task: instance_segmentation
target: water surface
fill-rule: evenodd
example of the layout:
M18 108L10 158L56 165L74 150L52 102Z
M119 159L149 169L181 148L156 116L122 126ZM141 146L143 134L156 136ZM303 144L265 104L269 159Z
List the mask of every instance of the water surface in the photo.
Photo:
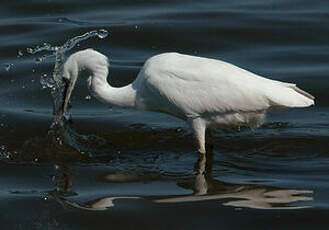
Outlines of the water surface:
M127 229L244 229L248 227L255 229L326 229L328 214L329 114L329 26L329 4L325 1L224 1L127 1L123 2L98 0L90 2L71 1L23 1L3 1L0 11L0 93L0 204L3 210L0 215L0 229L102 229L106 228ZM25 49L48 43L59 46L69 39L86 32L105 28L111 34L105 39L94 38L81 42L66 54L87 48L93 48L107 55L111 61L110 80L112 85L121 86L132 82L146 59L155 54L172 51L224 60L269 78L295 83L316 97L316 106L304 109L295 109L270 113L265 124L257 130L223 131L216 132L214 148L205 159L196 154L192 134L184 122L164 114L109 108L90 96L82 76L73 94L72 123L64 124L74 141L69 144L61 143L56 129L50 128L53 122L53 99L49 90L40 84L41 75L52 76L55 61L54 57L38 60L48 52L30 54Z

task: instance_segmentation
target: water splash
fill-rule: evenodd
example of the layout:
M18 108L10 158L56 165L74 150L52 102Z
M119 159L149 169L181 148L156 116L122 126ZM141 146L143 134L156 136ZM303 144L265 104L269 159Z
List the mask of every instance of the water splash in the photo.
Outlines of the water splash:
M22 50L18 50L17 56L18 58L23 56L24 55Z
M7 72L11 71L10 70L13 66L13 64L11 63L7 63L3 65L5 66L4 67Z
M79 36L74 37L70 39L61 46L53 46L48 43L44 43L43 45L32 48L27 48L27 53L31 54L35 54L46 51L50 52L50 54L43 55L42 57L37 58L37 62L41 62L48 57L55 57L55 63L54 70L52 75L42 74L40 81L42 88L49 89L53 99L53 111L54 119L47 134L51 137L52 141L60 145L66 144L81 152L89 152L91 144L98 144L104 141L98 137L81 135L70 128L70 123L68 117L63 117L63 105L67 83L63 79L63 67L65 60L65 53L75 47L79 42L95 37L102 39L108 36L108 32L104 29L96 31L91 31Z
M65 59L65 53L73 48L80 42L88 39L93 37L97 37L104 40L108 35L108 31L101 29L97 31L91 31L79 36L74 37L70 39L61 46L53 46L49 43L45 43L41 46L38 46L34 48L27 48L27 53L31 54L35 54L40 52L47 51L51 52L50 54L44 55L41 57L36 58L37 63L42 62L47 58L55 56L55 65L54 70L52 76L48 76L42 75L41 80L41 84L43 88L49 88L51 92L53 99L54 103L53 112L55 116L60 116L62 112L62 108L64 97L65 83L62 78L63 74L63 66Z

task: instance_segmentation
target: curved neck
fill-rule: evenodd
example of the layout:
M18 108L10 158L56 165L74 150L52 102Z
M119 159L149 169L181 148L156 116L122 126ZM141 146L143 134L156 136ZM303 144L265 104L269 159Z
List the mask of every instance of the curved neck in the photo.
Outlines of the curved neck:
M89 89L93 95L99 100L104 103L109 104L116 106L128 108L134 108L135 106L136 95L136 91L131 84L123 87L113 87L107 82L108 70L108 66L98 66L92 69L92 76L88 79L88 83Z
M72 90L78 77L79 72L83 70L89 70L92 75L88 79L87 83L92 94L94 96L102 102L116 106L134 108L136 99L136 91L132 84L122 87L117 88L110 85L107 81L108 72L108 68L109 64L106 56L96 51L91 49L81 51L77 52L70 56L64 65L64 77L71 80L71 84L68 96L69 99Z

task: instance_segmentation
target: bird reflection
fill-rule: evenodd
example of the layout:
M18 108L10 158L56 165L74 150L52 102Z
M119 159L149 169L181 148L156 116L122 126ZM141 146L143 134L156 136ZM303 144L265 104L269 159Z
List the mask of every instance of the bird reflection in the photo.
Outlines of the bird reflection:
M212 177L213 155L213 151L207 151L207 155L200 155L198 160L195 165L195 174L194 183L178 183L178 185L184 188L194 190L193 194L191 195L178 196L154 200L157 203L174 203L189 202L213 200L235 199L222 204L226 206L241 207L245 207L259 209L294 209L307 208L311 206L293 206L294 202L310 201L314 199L310 196L313 192L310 190L298 190L278 188L261 185L243 185L226 183L215 179Z
M313 200L311 190L299 190L279 188L264 185L246 184L232 184L220 181L212 177L213 153L209 150L206 155L200 155L195 165L195 175L192 180L176 183L181 188L194 191L189 195L161 196L104 196L82 203L75 201L70 197L78 195L72 191L73 185L73 181L72 170L65 166L55 166L56 172L54 178L54 182L56 187L50 194L54 196L58 201L64 205L86 210L95 211L105 210L120 204L120 200L135 199L142 199L151 201L155 204L164 203L173 203L194 202L209 201L214 200L219 201L223 201L222 205L236 207L245 207L259 209L297 209L310 207L308 202L307 205L301 205L297 202L305 202ZM139 181L137 176L126 174L106 174L103 178L102 182L111 183L129 183Z

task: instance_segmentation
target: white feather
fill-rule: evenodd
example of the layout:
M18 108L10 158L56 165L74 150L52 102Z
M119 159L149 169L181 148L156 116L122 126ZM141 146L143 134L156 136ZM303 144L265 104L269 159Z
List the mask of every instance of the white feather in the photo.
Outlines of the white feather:
M107 83L108 67L108 60L104 55L92 49L88 49L73 54L64 65L64 76L75 83L79 70L88 68L93 74L88 84L94 96L103 102L122 107L156 111L166 113L189 121L197 138L200 152L205 152L205 131L207 127L227 127L241 125L257 125L264 120L266 111L270 108L306 107L314 104L314 97L301 89L297 88L295 84L281 82L264 78L229 63L217 60L173 53L166 53L154 56L147 60L133 83L121 88L114 88Z

